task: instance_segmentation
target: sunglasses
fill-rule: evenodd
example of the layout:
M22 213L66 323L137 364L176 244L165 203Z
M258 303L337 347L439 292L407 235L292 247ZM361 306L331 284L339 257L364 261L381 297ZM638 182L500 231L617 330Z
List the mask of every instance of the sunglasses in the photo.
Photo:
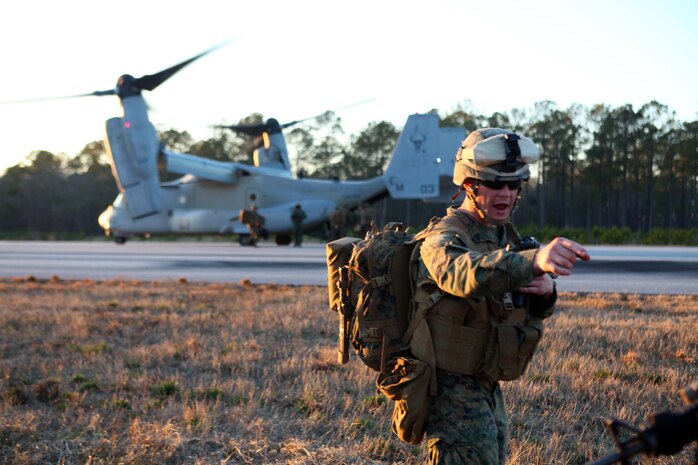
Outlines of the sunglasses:
M480 180L479 184L493 190L500 190L504 188L504 185L508 187L510 191L521 189L523 181L519 179L515 180L509 181L492 181Z

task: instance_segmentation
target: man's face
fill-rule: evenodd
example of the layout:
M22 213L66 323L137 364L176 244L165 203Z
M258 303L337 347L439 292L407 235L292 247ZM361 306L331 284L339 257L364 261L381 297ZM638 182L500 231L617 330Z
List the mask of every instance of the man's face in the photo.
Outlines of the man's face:
M476 200L485 215L487 220L494 224L503 224L509 219L521 189L521 182L490 182L480 181L477 190Z

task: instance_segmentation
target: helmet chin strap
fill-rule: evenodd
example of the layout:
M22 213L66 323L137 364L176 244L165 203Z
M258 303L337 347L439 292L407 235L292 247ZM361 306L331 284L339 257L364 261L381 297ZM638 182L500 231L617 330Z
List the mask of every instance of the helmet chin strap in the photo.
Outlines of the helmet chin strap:
M509 216L509 220L510 222L513 215L513 214L516 210L518 207L518 203L520 199L521 201L522 196L521 195L521 188L520 188L515 200L511 211Z
M471 202L475 211L481 219L486 222L491 223L484 212L479 204L476 199L478 187L478 181L474 179L473 183L465 183L464 187L466 194L466 196Z

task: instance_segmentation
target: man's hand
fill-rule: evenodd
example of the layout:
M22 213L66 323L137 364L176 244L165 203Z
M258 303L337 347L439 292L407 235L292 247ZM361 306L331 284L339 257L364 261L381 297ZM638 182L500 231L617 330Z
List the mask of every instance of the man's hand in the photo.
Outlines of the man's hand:
M533 265L534 276L539 276L545 273L553 273L562 276L568 276L572 274L572 270L574 265L578 259L588 261L590 257L587 251L578 243L562 237L558 237L539 250L535 257Z
M552 294L554 290L554 285L553 280L547 273L542 275L534 278L531 282L516 289L519 292L527 294L533 294L542 296L547 298Z

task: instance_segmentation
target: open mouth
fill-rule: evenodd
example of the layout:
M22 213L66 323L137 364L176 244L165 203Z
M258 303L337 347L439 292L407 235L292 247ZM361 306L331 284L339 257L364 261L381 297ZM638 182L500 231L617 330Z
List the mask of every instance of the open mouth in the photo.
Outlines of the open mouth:
M502 212L504 212L508 210L509 206L509 204L507 203L497 203L493 205L496 210Z

